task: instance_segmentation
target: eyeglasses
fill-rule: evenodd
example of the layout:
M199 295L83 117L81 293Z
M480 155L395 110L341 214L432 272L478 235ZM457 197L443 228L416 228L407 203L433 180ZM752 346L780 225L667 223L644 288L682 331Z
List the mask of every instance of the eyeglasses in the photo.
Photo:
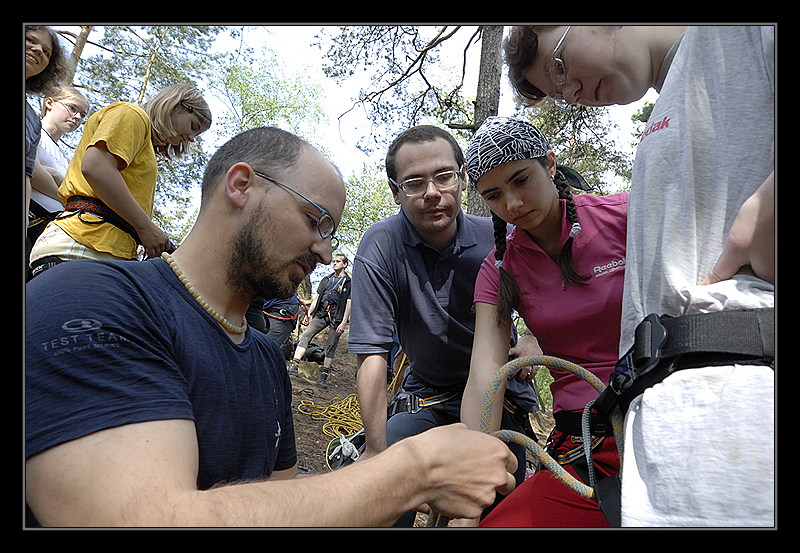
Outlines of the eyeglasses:
M68 110L72 116L79 115L81 123L85 119L87 114L79 109L75 106L60 100L58 102L64 106Z
M458 170L451 170L438 173L429 179L421 177L408 178L400 183L398 183L389 177L390 182L403 191L407 197L413 197L423 194L426 190L429 182L433 182L436 187L439 191L445 191L454 187L459 183L463 166Z
M562 86L566 81L566 73L564 61L560 57L556 57L556 53L560 49L571 26L568 26L564 34L559 41L554 49L548 65L548 73L551 80L557 87ZM556 87L556 93L555 98L556 102L564 102L565 100L563 95ZM561 109L565 109L565 107L556 105Z
M277 185L295 194L311 204L320 211L320 217L315 221L315 225L322 239L331 238L332 249L336 250L339 244L338 240L334 235L336 228L336 224L332 216L323 208L302 194L288 186L264 174L254 170L256 175Z

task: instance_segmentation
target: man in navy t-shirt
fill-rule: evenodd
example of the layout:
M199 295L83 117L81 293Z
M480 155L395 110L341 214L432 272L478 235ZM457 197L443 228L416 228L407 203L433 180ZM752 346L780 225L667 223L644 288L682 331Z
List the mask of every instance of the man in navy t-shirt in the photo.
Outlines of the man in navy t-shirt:
M457 516L473 513L492 501L496 491L509 489L516 464L505 445L494 438L456 426L407 442L379 457L328 474L297 479L290 385L280 350L266 335L248 329L244 315L253 298L288 298L318 262L331 263L331 239L343 211L346 190L338 169L304 141L275 128L258 128L242 133L221 147L210 161L203 179L201 208L195 226L174 254L146 261L72 261L52 267L32 279L26 290L26 503L30 508L28 524L55 526L209 526L364 525L391 524L402 512L426 502L441 513ZM113 195L103 200L113 209Z

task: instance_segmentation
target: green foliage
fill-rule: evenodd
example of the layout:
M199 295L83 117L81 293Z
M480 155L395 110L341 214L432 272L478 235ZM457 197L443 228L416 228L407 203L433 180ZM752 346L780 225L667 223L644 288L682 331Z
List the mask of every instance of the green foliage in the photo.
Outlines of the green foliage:
M633 134L635 139L634 145L641 139L655 104L650 102L645 102L641 109L631 116L631 120L635 123L637 127Z
M287 67L277 60L276 53L264 45L261 57L255 60L226 60L220 63L215 72L210 75L210 83L229 109L219 116L220 134L231 136L248 129L260 126L277 126L300 136L314 144L314 130L319 126L327 123L327 115L319 103L322 93L322 87L310 79L305 71Z
M197 86L204 80L212 61L216 55L211 53L211 46L225 27L210 26L106 26L95 28L90 37L90 42L98 48L98 53L84 57L80 61L74 82L75 86L86 89L95 110L113 101L126 101L141 104L168 84L185 83Z
M377 164L370 166L365 164L360 175L353 174L347 181L347 199L342 219L337 230L337 236L342 244L341 249L347 249L352 255L356 252L362 236L368 227L375 222L382 220L398 212L399 208L394 202L393 196L389 188L383 167Z
M612 175L626 183L624 187L629 188L632 170L632 160L616 137L618 125L612 122L607 108L593 108L575 105L567 113L551 108L534 108L527 111L528 119L544 133L556 155L557 161L578 171L590 185L594 187L596 193L609 193L621 191L610 183Z
M320 45L327 44L328 48L323 68L326 75L340 82L346 79L357 78L363 73L369 73L368 83L354 100L364 109L372 125L372 131L359 142L358 147L368 154L384 148L403 129L424 122L472 121L474 107L472 100L463 94L465 63L461 67L462 74L459 80L455 63L443 62L442 44L458 33L461 28L444 26L341 26L336 35L330 35L327 30L317 37Z

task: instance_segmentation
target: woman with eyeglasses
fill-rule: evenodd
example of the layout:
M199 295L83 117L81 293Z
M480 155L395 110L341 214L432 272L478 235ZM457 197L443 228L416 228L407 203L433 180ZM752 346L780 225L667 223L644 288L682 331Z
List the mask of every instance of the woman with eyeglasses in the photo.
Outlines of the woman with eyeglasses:
M557 163L555 155L541 131L529 122L507 117L488 117L476 133L466 150L466 168L471 182L489 206L495 226L495 248L484 260L475 282L475 332L469 376L462 403L461 418L470 428L480 429L486 393L495 374L507 361L513 309L520 314L544 354L577 363L606 382L616 363L625 261L627 193L604 196L588 194L572 195L570 188L589 189L578 173ZM603 527L609 525L595 502L577 494L546 470L540 470L516 489L482 521L481 526ZM556 425L546 444L548 453L571 474L588 483L582 444L581 415L586 404L597 397L597 393L587 382L565 371L550 369L554 379L551 387ZM619 474L619 458L613 434L592 421L593 455L598 477ZM500 430L499 413L506 384L497 389L490 431ZM533 367L524 367L513 377L520 382L531 382L536 372ZM507 223L515 226L507 237Z
M59 146L59 142L63 136L77 130L85 118L89 110L89 103L83 94L73 87L61 86L44 99L41 118L42 134L38 148L38 159L44 171L35 173L31 181L32 187L28 236L33 244L46 226L64 207L58 196L58 188L66 173L72 155Z
M179 84L166 87L141 107L130 102L116 102L94 113L85 124L82 138L71 161L65 178L59 188L59 196L65 205L64 212L46 228L35 244L30 259L33 276L48 267L63 261L79 259L136 259L138 245L142 246L148 257L155 257L171 248L170 238L151 220L158 167L157 156L169 159L183 157L196 137L210 127L212 117L209 107L195 87Z

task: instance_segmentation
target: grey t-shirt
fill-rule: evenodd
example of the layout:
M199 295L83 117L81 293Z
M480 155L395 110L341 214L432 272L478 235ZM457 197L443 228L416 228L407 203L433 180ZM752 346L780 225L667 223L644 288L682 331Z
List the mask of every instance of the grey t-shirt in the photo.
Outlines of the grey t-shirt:
M775 142L774 137L774 27L730 27L689 27L675 49L657 101L636 154L629 201L626 274L622 316L620 356L632 345L635 326L650 313L681 315L691 308L681 291L702 281L716 264L738 210L774 169Z

